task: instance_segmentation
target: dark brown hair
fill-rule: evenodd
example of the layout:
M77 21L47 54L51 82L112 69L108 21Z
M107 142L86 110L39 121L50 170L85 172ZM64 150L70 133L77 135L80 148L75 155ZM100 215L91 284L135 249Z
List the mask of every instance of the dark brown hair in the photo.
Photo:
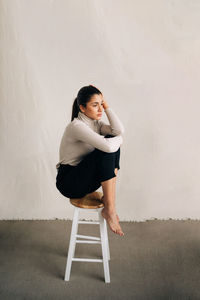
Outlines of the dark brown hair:
M73 104L72 108L72 112L71 121L73 121L73 119L77 117L80 110L79 106L82 105L85 107L86 107L88 101L90 101L91 97L95 94L103 94L97 88L92 85L88 85L90 86L85 86L81 88L78 92L77 96L74 101Z

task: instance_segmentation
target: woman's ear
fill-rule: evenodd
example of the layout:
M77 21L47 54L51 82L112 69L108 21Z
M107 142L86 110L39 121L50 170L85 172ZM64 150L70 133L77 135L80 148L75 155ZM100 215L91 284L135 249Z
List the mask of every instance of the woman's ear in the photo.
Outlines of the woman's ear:
M82 113L86 112L85 111L85 107L83 105L79 105L79 107Z

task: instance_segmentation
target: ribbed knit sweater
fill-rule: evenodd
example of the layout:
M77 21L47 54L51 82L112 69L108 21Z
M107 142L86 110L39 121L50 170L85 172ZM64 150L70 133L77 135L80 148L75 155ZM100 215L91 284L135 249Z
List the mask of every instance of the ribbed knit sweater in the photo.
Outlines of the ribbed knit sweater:
M65 129L61 141L59 151L59 161L56 165L56 168L58 168L60 164L68 164L74 166L78 164L87 154L91 152L96 148L102 151L107 152L113 152L117 151L123 141L122 136L124 128L116 113L109 107L104 110L106 114L109 121L109 125L100 120L95 120L90 118L81 112L78 113L78 117L68 124ZM109 138L105 138L104 136L109 134L115 137Z

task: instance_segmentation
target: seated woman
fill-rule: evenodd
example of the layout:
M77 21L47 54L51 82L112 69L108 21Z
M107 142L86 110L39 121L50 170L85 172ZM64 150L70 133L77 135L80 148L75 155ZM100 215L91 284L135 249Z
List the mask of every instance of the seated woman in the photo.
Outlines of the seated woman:
M71 121L66 127L63 135L61 141L59 152L60 159L56 166L58 171L56 179L56 186L61 194L69 198L82 198L87 194L95 191L102 185L103 195L102 199L104 206L101 213L108 223L110 228L113 232L123 236L124 234L119 223L119 218L116 213L115 202L116 177L117 172L120 168L119 164L120 156L120 146L123 140L121 135L124 131L123 125L113 110L109 107L102 94L96 87L91 85L82 87L79 91L73 103ZM100 120L104 109L110 124L107 124Z

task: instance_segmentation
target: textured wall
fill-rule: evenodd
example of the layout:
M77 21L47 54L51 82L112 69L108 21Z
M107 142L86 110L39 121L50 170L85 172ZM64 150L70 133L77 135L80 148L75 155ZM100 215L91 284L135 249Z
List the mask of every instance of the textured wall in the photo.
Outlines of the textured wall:
M187 1L129 0L113 1L103 0L49 1L4 0L0 1L1 43L0 54L1 84L0 97L1 101L0 118L1 191L0 204L0 219L37 219L72 218L73 208L55 187L56 170L55 166L58 160L58 149L63 132L70 119L72 101L81 87L90 84L96 85L103 93L106 100L121 118L126 129L121 154L121 169L118 177L116 206L121 220L144 220L154 218L200 218L200 189L199 180L200 176L199 101L200 55L200 2L195 0Z

